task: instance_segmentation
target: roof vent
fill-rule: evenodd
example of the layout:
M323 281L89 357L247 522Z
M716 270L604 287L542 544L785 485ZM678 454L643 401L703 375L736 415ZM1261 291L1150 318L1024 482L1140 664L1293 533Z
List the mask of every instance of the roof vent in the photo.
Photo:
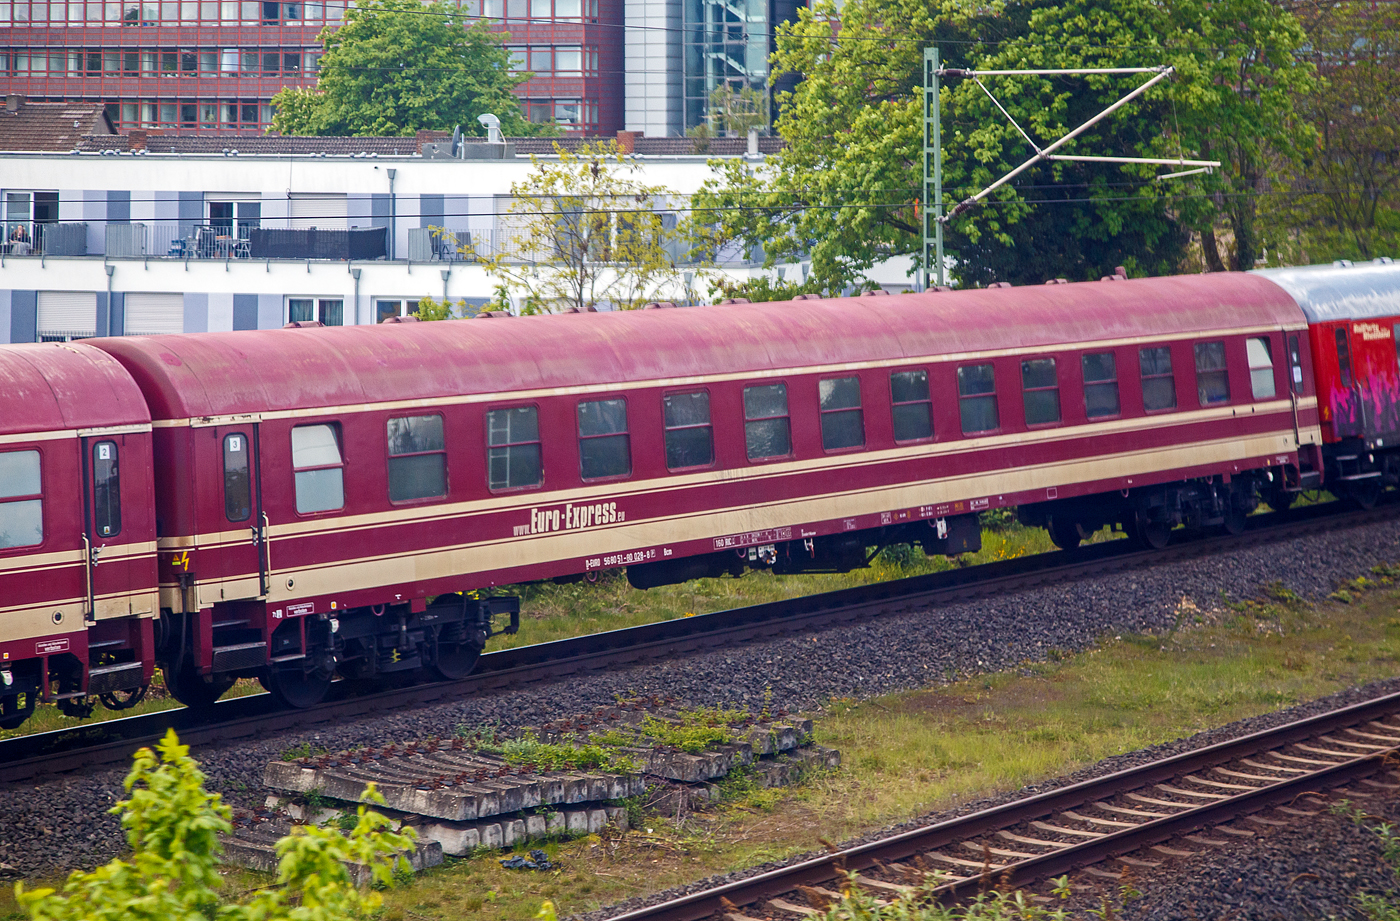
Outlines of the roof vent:
M730 298L725 298L720 301L720 305L747 304L751 303L750 299L742 297L728 297Z
M1012 283L1003 281L1001 282L992 282L987 287L991 289L1002 288L1009 288L1013 287Z
M9 114L16 114L23 105L25 98L22 94L8 94L5 98L5 111ZM74 126L77 127L77 121Z
M864 291L860 296L865 297L888 296L891 294L882 288L877 288L872 290Z
M1374 264L1387 265L1391 264L1395 261L1391 257L1383 256L1374 258L1373 262Z
M307 321L291 321L285 324L282 328L287 329L314 328L320 328L324 326L323 322L312 320Z
M643 309L677 308L677 306L673 301L657 302L653 301L645 304Z
M421 322L418 316L411 315L405 316L390 316L381 321L381 325L386 324L413 323Z
M1069 284L1068 280L1064 278L1056 278L1048 280L1043 284L1048 285L1054 285Z
M1332 263L1335 268L1348 268L1353 267L1354 263L1350 260L1340 259Z
M595 306L590 305L581 311L578 307L569 307L561 311L561 313L566 314L594 313L598 312Z
M801 294L795 295L792 299L793 301L810 300L819 300L823 299L821 294L808 293L806 294Z
M487 311L482 311L477 314L475 318L503 318L513 316L508 311L502 310L491 310Z

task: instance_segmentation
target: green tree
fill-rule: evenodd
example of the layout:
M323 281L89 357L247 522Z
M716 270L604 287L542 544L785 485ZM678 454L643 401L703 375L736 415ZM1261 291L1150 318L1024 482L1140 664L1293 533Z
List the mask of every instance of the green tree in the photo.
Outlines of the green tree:
M767 101L763 92L750 86L742 86L736 91L728 82L715 87L709 96L710 116L720 130L734 136L745 136L751 128L764 126L768 123Z
M970 5L953 0L850 0L837 12L830 0L820 0L779 31L773 70L804 74L795 91L782 97L777 129L788 146L761 167L730 161L695 199L713 227L705 248L736 242L763 246L769 263L810 257L813 277L829 291L859 283L867 267L894 254L920 252L922 50L940 45L947 65L985 70L1175 65L1179 74L1083 134L1060 152L1079 155L1204 156L1228 161L1217 175L1183 185L1156 183L1152 167L1059 161L1042 163L950 222L945 235L962 283L1098 278L1122 263L1139 275L1175 271L1192 228L1211 229L1219 218L1251 242L1253 197L1234 193L1258 185L1265 153L1293 156L1308 132L1289 121L1289 93L1311 80L1311 68L1290 56L1302 37L1292 16L1264 0L1059 0ZM976 81L949 79L941 91L945 201L949 206L977 192L1034 153ZM985 81L1018 124L1042 147L1115 101L1144 77L1022 77Z
M510 60L500 35L491 32L485 22L473 21L464 9L442 0L360 0L348 13L340 28L326 27L319 37L325 49L315 90L285 88L272 98L276 111L271 129L285 135L342 135L409 136L420 130L451 130L459 124L465 134L478 135L484 132L476 117L489 112L499 117L504 134L519 136L551 129L526 122L512 90L531 75L510 72Z
M664 187L645 184L637 176L642 166L624 157L614 140L581 145L575 152L556 146L557 160L532 159L532 169L527 178L512 185L512 204L490 255L476 253L490 273L523 293L528 312L605 307L631 310L674 290L683 272L677 260L683 238L674 214L666 213L674 194Z
M27 891L17 883L16 899L27 916L35 921L183 921L190 918L223 921L334 921L371 917L382 902L368 883L391 884L399 853L414 846L412 832L390 833L389 820L361 805L355 828L346 836L333 829L299 826L275 845L279 860L277 885L256 891L248 901L229 903L221 894L217 864L221 836L231 831L231 810L204 788L205 775L171 729L158 745L159 755L146 747L137 752L124 786L129 796L110 811L120 815L132 853L128 860L115 860L91 872L72 872L59 892L48 888ZM346 866L346 861L368 866L370 879L357 886Z
M1325 3L1308 1L1295 6L1308 38L1308 54L1326 80L1297 101L1298 112L1318 130L1318 143L1307 151L1270 198L1265 226L1283 229L1273 237L1273 261L1286 263L1325 262L1340 258L1363 260L1381 255L1400 256L1400 105L1400 13L1393 4Z

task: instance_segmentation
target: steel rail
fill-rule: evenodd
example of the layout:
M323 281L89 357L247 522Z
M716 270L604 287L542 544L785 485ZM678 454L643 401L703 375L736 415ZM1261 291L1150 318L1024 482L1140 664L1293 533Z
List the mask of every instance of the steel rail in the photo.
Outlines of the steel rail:
M1341 728L1400 712L1400 694L1392 694L1217 744L874 841L614 916L610 921L697 921L727 912L727 905L742 907L787 893L801 886L819 886L847 872L873 868L1090 803ZM1069 846L992 870L996 883L1017 886L1067 872L1297 798L1308 792L1360 779L1381 769L1381 751L1186 811L1082 844ZM975 876L942 886L941 893L950 900L965 897L985 884L981 877Z
M1335 503L1252 517L1244 535L1213 537L1175 543L1163 551L1139 550L1124 540L1088 545L1071 552L1051 552L970 567L509 649L481 656L476 672L456 682L439 682L332 700L305 710L280 710L266 693L222 701L208 712L176 709L0 741L0 784L38 780L73 771L125 763L139 746L152 744L173 727L187 745L199 747L489 692L588 671L685 654L940 603L960 602L1040 585L1179 560L1394 518L1400 511L1400 505L1386 505L1367 511L1339 512Z

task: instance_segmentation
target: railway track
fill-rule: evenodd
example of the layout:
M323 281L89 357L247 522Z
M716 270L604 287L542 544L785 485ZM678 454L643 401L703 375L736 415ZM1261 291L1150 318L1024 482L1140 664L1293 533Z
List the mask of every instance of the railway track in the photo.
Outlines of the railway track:
M1024 888L1076 871L1118 880L1125 865L1140 879L1169 859L1191 856L1255 834L1261 829L1306 820L1327 808L1323 796L1345 795L1360 800L1400 792L1400 775L1395 770L1400 752L1400 693L1331 712L945 822L935 824L615 916L614 921L797 921L837 898L843 873L856 872L856 883L868 893L888 900L911 890L935 868L948 874L932 894L944 902L965 900L988 887Z
M879 616L928 605L956 603L1037 586L1195 557L1393 518L1400 513L1400 504L1389 504L1367 511L1344 511L1333 502L1278 514L1253 516L1244 535L1184 540L1161 551L1140 551L1124 540L1088 545L1071 552L1048 553L955 570L484 654L475 673L459 681L427 684L357 696L341 692L320 705L303 710L278 710L268 694L221 701L208 713L177 709L0 741L0 784L44 779L70 772L126 763L137 747L152 744L173 727L187 744L200 747L429 704L557 678L575 673L611 668Z

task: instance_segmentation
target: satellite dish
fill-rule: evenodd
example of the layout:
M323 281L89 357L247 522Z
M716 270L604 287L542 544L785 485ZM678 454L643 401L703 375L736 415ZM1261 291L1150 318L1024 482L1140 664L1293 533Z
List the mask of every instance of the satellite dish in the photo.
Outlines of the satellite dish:
M458 157L461 152L462 135L460 125L455 125L453 131L450 152L452 157Z

